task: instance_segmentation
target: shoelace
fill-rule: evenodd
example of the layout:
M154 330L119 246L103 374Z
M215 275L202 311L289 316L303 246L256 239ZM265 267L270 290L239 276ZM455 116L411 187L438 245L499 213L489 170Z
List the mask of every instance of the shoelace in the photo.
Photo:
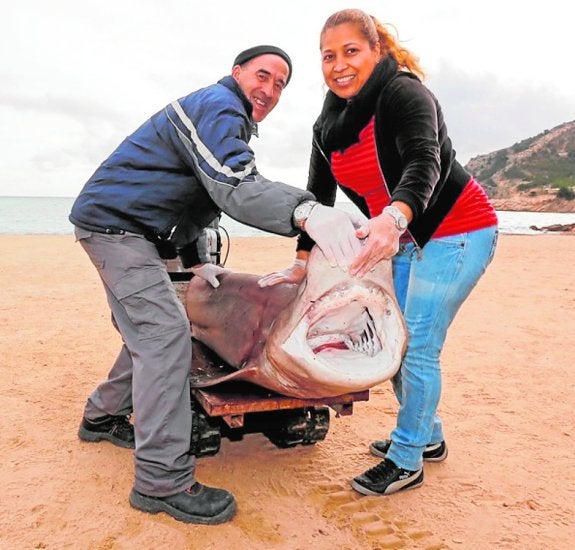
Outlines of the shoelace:
M121 435L127 432L131 432L133 428L129 421L131 415L127 415L123 417L120 416L115 418L114 423L112 427L111 434L117 434Z
M384 477L391 467L391 466L388 462L384 460L375 466L366 471L364 474L367 477L372 481L376 481Z

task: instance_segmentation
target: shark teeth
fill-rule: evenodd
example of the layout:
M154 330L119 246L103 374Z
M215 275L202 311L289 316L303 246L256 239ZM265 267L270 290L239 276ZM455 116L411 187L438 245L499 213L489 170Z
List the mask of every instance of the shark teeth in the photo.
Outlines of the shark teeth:
M368 309L365 307L360 315L361 331L347 332L342 331L322 333L317 331L310 330L308 334L307 343L316 355L325 351L349 351L358 352L373 357L383 350L383 346L377 332L376 324ZM356 325L358 321L356 318Z
M365 329L358 340L348 342L348 348L358 352L364 353L369 356L373 357L382 351L383 347L380 339L377 334L375 323L369 312L366 309L367 318Z

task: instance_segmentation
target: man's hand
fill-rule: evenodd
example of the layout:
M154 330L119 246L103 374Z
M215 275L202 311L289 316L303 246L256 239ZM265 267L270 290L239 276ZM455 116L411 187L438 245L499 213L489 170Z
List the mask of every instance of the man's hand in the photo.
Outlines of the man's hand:
M345 272L362 248L355 230L367 223L367 218L361 214L357 213L350 214L332 207L328 207L318 203L310 213L304 225L304 229L316 243L322 251L328 262L333 267L339 265Z
M258 285L263 288L265 287L272 286L282 283L287 283L300 284L305 278L307 261L302 259L296 259L293 265L281 271L269 273L258 280Z
M190 270L194 275L198 276L208 282L213 288L217 288L220 284L219 279L218 281L217 276L228 271L227 269L217 265L210 263L206 263L204 264L199 264L191 268Z

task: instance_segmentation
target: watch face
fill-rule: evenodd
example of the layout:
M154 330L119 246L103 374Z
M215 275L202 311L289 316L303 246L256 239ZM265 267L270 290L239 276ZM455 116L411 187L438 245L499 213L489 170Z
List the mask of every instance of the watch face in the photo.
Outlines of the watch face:
M298 221L302 221L302 218L305 218L306 212L306 205L300 205L295 209L294 216Z
M407 229L408 223L407 219L403 213L397 208L392 206L389 206L384 209L387 213L393 217L397 229L403 231Z
M303 224L307 219L312 209L316 205L312 202L305 202L298 205L295 209L293 214L293 218L296 226L302 228Z
M297 218L301 218L306 215L305 214L307 210L305 203L304 205L299 205L296 209L296 216Z

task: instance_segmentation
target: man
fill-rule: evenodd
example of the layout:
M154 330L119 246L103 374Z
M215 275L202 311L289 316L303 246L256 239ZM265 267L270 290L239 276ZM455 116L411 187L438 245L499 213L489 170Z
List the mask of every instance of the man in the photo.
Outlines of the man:
M343 212L317 204L312 193L264 178L256 169L254 155L247 143L256 127L275 107L293 72L290 57L276 46L262 45L241 52L234 61L231 75L214 84L171 103L127 137L89 179L74 204L69 218L76 228L76 236L101 275L115 326L122 336L123 346L107 378L88 398L78 436L87 441L106 440L123 447L135 448L135 482L129 498L133 507L150 513L165 512L182 522L214 524L229 520L237 510L234 498L228 491L204 486L195 480L195 459L189 452L192 419L189 380L192 354L190 329L185 310L177 297L162 259L188 249L206 227L223 212L244 223L280 235L293 236L305 228L331 262L345 268L360 250L354 227L360 223ZM193 266L192 272L217 286L217 276L223 268L207 263ZM134 427L128 420L132 411L136 417Z

